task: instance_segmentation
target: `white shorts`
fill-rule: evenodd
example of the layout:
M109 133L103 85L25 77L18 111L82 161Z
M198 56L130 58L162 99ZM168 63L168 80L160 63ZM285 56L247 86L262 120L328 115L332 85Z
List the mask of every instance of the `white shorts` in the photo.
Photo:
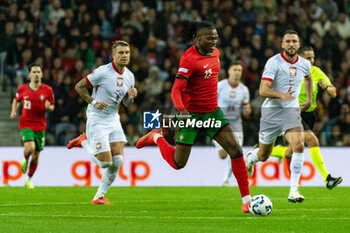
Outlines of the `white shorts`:
M101 118L100 116L92 115L88 115L86 127L86 131L88 143L91 149L92 149L95 155L102 152L111 151L110 143L115 142L127 142L126 138L119 119L119 115L113 117L105 118Z
M266 145L274 143L277 137L281 135L284 135L287 130L299 127L303 132L303 127L301 123L300 110L299 108L289 108L282 111L278 111L275 109L262 109L262 115L260 121L259 142Z

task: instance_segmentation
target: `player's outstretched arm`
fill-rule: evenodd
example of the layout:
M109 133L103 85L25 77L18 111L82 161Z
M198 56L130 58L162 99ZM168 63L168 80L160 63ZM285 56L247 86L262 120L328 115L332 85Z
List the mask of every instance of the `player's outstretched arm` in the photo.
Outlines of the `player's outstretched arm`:
M17 108L18 110L20 103L15 99L17 98L14 98L12 104L12 110L11 108L10 118L13 119L16 117L17 113Z

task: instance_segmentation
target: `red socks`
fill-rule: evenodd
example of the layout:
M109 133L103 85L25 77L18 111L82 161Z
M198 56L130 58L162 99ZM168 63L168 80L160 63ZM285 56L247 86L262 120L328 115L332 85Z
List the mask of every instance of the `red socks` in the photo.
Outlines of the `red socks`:
M174 160L175 148L168 143L164 138L165 137L159 137L156 142L160 150L162 156L170 166L177 170L180 169L175 165Z
M36 170L38 165L38 162L34 163L32 159L29 165L28 177L32 177Z
M231 159L231 161L232 171L237 181L239 189L240 189L241 197L243 197L249 195L250 195L249 187L248 174L247 170L243 156L240 157Z

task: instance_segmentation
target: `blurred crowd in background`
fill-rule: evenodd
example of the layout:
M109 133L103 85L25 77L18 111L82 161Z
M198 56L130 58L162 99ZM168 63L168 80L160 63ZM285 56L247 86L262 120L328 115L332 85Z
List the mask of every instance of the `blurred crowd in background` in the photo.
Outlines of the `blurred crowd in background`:
M159 109L163 114L176 114L171 98L171 89L178 67L180 56L190 46L181 37L182 28L190 21L209 20L216 25L219 35L218 49L221 53L221 79L227 78L227 69L232 61L241 60L244 65L244 74L241 81L249 88L253 111L250 117L244 120L245 145L254 145L258 140L260 109L263 99L257 94L263 68L268 58L281 51L281 35L287 29L292 28L298 32L303 43L313 46L315 51L315 65L323 70L337 89L337 97L332 99L320 89L318 96L317 121L315 132L323 146L350 146L350 0L171 0L130 0L126 1L112 0L2 0L0 15L0 65L2 81L2 90L13 97L17 87L28 81L28 65L34 61L43 65L43 82L51 86L54 90L56 102L54 112L49 114L47 133L52 139L47 142L52 145L65 145L69 140L85 131L85 112L87 104L79 97L74 88L76 83L99 66L111 62L111 42L119 39L127 41L131 44L131 61L129 67L135 75L137 88L139 94L133 105L128 108L121 107L120 111L121 121L128 140L128 145L135 145L140 135L144 133L142 112ZM212 142L203 136L197 144L208 145ZM167 137L172 140L171 129Z

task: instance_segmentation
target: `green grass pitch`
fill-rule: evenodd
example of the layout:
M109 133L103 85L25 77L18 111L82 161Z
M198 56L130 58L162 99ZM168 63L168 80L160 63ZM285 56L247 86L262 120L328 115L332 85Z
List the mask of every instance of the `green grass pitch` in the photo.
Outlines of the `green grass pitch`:
M303 203L288 203L287 199L289 187L251 187L251 194L264 194L271 198L273 205L272 213L266 217L259 217L241 213L241 201L237 187L112 187L106 196L115 205L107 206L91 206L91 200L97 188L93 187L40 187L30 190L20 187L0 187L0 233L13 233L66 232L91 232L104 233L109 232L122 233L141 232L146 233L169 232L180 233L187 232L191 233L198 232L242 232L246 233L255 232L329 232L333 233L350 232L350 188L338 187L331 191L323 187L301 187L300 189L305 198Z

